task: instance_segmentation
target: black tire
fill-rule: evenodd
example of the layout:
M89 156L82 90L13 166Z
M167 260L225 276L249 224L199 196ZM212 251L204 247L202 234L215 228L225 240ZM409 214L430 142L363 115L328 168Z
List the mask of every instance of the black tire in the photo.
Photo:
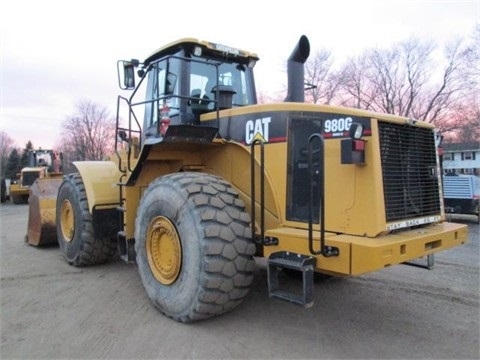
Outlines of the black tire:
M100 238L96 238L91 215L89 211L85 188L81 176L76 172L65 177L58 191L56 210L56 224L58 242L62 253L66 261L71 265L79 267L104 263L111 259L116 252L117 244L114 238L110 237Z
M0 203L4 203L6 201L7 197L6 191L7 189L6 184L6 180L2 178L1 180L0 178Z
M135 224L135 246L137 263L142 282L151 301L163 314L179 322L192 322L221 314L231 310L240 304L248 294L253 278L255 244L251 241L250 216L244 210L244 205L230 184L218 177L201 173L185 172L160 177L150 184L142 197ZM179 243L175 251L171 250ZM169 253L161 250L170 249Z
M28 202L28 195L11 195L12 202L16 205L27 204Z

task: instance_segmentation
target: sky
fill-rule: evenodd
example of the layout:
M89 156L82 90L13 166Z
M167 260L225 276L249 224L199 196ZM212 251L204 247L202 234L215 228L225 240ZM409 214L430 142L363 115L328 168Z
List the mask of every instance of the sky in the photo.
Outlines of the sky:
M366 49L374 47L385 47L412 37L435 41L441 45L459 36L466 37L470 36L476 23L480 23L480 0L425 1L309 0L244 0L240 1L216 0L133 0L0 0L0 130L5 131L21 149L30 139L35 147L54 148L59 141L61 123L74 112L79 101L88 100L108 109L115 115L117 95L128 96L128 91L119 90L117 76L117 60L136 58L141 60L163 45L184 37L191 37L210 41L253 52L261 57L255 68L257 91L273 95L286 85L285 63L301 35L306 35L309 39L312 53L323 48L330 50L337 61L359 54Z

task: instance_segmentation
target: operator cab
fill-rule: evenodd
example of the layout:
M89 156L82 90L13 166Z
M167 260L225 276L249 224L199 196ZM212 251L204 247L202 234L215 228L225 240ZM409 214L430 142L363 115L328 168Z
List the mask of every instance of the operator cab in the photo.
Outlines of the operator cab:
M143 107L144 115L142 141L160 141L169 125L201 125L200 116L205 113L249 105L256 104L256 93L253 74L252 70L258 58L255 54L221 45L193 39L182 39L160 49L141 63L137 61L120 61L124 68L123 89L135 89L129 101L131 110L139 112ZM138 68L137 74L141 77L137 87L135 87L134 68Z

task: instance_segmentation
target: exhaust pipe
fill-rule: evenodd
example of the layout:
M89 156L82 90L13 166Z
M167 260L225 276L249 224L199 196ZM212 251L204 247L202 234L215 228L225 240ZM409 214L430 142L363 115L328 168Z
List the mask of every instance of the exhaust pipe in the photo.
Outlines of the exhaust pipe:
M284 101L287 102L305 102L304 75L304 64L308 58L310 53L310 46L308 38L304 35L302 35L299 41L288 59L287 65L288 85L287 95Z

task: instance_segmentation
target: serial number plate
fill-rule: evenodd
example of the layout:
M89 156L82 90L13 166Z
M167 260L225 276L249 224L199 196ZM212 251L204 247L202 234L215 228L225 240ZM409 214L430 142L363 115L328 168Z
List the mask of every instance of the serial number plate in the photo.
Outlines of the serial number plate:
M402 228L407 228L409 227L422 225L432 223L439 221L441 220L440 216L430 216L428 217L420 218L405 220L404 221L387 224L387 230L391 231L392 230L396 230Z

